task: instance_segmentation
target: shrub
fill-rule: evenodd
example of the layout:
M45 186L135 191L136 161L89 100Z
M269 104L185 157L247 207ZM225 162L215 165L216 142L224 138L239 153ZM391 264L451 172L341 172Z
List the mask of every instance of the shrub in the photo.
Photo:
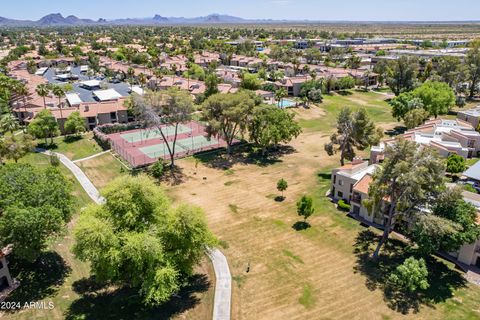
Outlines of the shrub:
M351 206L342 199L338 201L337 205L340 210L346 211L350 211L351 207Z
M412 293L418 290L425 290L429 287L428 278L428 270L424 258L417 259L410 257L405 260L403 264L399 265L394 272L388 277L388 281L390 285L403 291L404 290Z
M57 155L52 153L49 158L50 158L50 164L55 167L58 167L60 165L60 161Z
M164 159L160 159L152 165L150 169L150 172L151 176L157 179L161 179L162 178L165 171L165 164L163 160Z

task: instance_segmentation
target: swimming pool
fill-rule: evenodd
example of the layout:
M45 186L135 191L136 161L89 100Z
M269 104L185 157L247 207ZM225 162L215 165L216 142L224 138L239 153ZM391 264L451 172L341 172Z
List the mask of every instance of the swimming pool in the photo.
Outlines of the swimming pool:
M278 104L280 108L285 108L294 107L296 106L296 102L294 100L288 99L282 99Z

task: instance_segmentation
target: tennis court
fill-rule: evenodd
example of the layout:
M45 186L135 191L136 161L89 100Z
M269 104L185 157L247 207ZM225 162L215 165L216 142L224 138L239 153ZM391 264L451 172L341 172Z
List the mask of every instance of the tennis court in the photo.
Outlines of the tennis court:
M201 149L212 146L218 144L218 140L212 138L208 139L207 137L201 136L197 136L195 137L177 140L175 146L175 152L180 154L185 153L189 153L197 149ZM146 147L139 148L140 151L150 158L155 159L162 157L163 159L169 155L168 149L166 143L162 143ZM169 147L173 149L173 142L168 142Z
M160 158L165 159L171 158L168 151L167 142L172 150L173 142L175 138L175 127L166 125L161 128L165 136L165 140L162 136L158 128L136 129L107 135L113 150L117 153L134 168L152 164ZM218 137L207 138L205 126L195 121L192 121L178 125L176 145L175 148L175 158L180 158L192 155L196 153L224 147L227 145L225 141Z
M161 138L163 137L158 129L147 129L144 130L126 133L119 135L128 142L133 143L154 139ZM161 129L166 137L174 136L175 132L175 126L166 126ZM184 125L180 124L178 127L177 132L180 135L186 133L191 133L192 129Z

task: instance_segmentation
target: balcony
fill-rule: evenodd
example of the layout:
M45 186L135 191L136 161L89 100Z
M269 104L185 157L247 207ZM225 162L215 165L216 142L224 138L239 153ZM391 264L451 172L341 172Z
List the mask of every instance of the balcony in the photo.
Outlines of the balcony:
M362 201L361 196L361 195L357 193L353 193L353 194L351 198L351 202L358 203L356 204L361 204Z

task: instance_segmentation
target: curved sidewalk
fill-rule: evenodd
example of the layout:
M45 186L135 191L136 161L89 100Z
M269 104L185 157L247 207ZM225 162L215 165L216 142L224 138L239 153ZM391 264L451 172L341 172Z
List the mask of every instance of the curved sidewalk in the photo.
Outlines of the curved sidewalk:
M208 255L213 265L216 278L213 315L213 320L230 320L231 300L231 275L226 257L223 254L220 250L214 248L209 251ZM37 151L48 155L54 154L58 156L59 160L69 169L90 197L95 203L100 204L105 201L103 197L101 197L98 190L80 168L66 156L60 153L50 151L41 149L37 149Z

